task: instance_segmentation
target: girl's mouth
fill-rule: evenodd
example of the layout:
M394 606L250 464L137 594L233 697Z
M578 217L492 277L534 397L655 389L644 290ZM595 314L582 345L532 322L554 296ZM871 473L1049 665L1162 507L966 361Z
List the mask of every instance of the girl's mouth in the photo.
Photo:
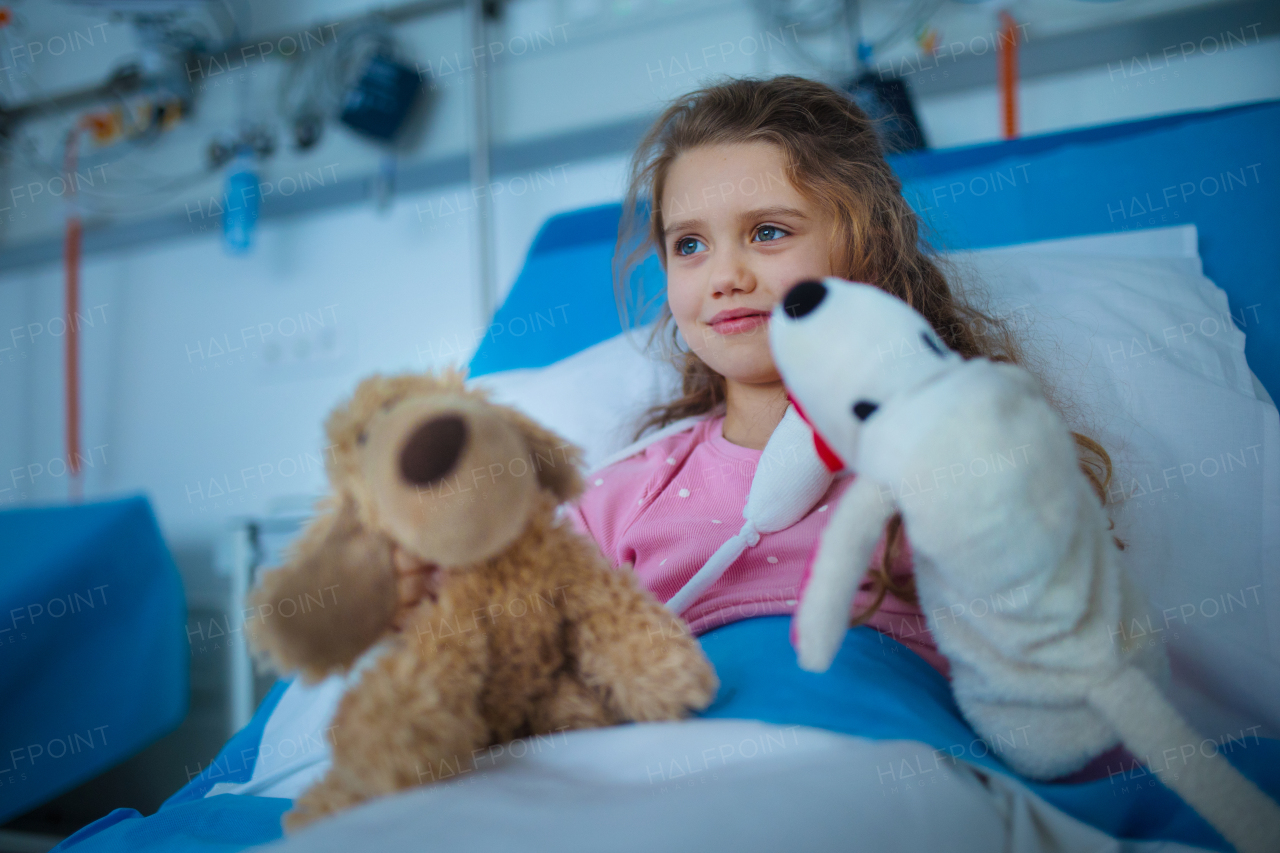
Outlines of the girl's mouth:
M755 312L734 311L721 313L726 316L716 315L709 325L713 330L722 335L731 335L752 331L767 324L770 318L770 314L765 312Z

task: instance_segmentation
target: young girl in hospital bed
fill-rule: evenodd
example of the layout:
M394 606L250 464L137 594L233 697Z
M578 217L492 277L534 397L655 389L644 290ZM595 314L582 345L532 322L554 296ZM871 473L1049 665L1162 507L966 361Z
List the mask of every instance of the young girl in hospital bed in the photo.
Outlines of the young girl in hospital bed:
M620 305L630 305L629 274L650 250L656 250L666 272L666 299L654 335L670 342L682 377L682 395L647 412L636 435L675 426L641 449L588 475L586 493L567 515L576 528L593 538L614 566L631 563L640 581L667 603L737 530L762 453L789 404L769 349L769 313L794 283L829 276L874 283L918 309L954 352L1012 362L1021 360L1017 343L1003 324L955 298L941 270L919 245L919 220L903 197L869 119L846 95L814 81L782 76L768 81L736 80L690 93L671 105L645 136L633 160L618 252L622 258L616 283ZM836 479L804 517L784 529L763 533L710 585L679 611L696 636L740 618L794 613L808 557L850 478ZM899 516L891 518L872 558L871 573L852 604L851 625L865 624L894 638L946 676L950 667L935 645L914 591L911 552ZM1083 470L1105 503L1100 471L1111 472L1107 452L1092 439L1075 433ZM1129 757L1119 746L1063 781L1084 781L1105 776L1106 763ZM415 566L405 563L403 593L408 602L417 599Z

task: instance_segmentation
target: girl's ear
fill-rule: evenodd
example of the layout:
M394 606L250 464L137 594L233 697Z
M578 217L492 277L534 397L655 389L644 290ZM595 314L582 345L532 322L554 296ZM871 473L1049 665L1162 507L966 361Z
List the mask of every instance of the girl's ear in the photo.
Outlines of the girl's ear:
M246 600L245 629L255 656L282 674L298 671L307 683L344 671L390 628L398 602L396 576L391 554L391 543L386 537L366 531L358 519L354 502L348 495L331 499L294 544L285 565L265 572Z
M562 502L573 500L582 493L584 486L581 476L582 452L579 448L510 407L502 407L512 423L522 433L529 450L529 461L538 478L539 485L553 494Z

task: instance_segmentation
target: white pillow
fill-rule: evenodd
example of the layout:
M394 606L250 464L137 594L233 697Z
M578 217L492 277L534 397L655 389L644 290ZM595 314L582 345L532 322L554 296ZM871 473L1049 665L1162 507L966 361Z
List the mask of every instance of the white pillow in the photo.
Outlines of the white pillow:
M984 254L1018 252L1042 253L1046 252L1127 257L1173 257L1198 258L1198 233L1195 224L1051 239L979 250Z
M637 419L649 405L670 399L679 391L680 379L674 366L646 348L650 326L603 341L547 367L518 369L478 377L470 383L491 389L493 401L515 407L583 449L586 469L591 470L599 461L632 443Z
M995 313L1008 315L1050 386L1077 408L1068 413L1069 424L1103 443L1116 467L1108 497L1117 535L1128 544L1122 559L1148 595L1150 610L1143 622L1124 626L1122 633L1165 645L1174 668L1175 701L1207 736L1280 733L1280 632L1280 589L1280 418L1244 361L1244 334L1229 320L1226 294L1202 275L1199 259L1084 256L1034 252L1028 248L1015 252L965 253L954 262L988 289Z
M1008 316L1033 366L1068 406L1067 423L1104 444L1116 469L1110 489L1117 535L1128 544L1123 559L1150 598L1150 636L1169 650L1174 669L1175 703L1209 736L1262 724L1261 735L1280 733L1280 424L1276 410L1244 362L1244 335L1230 322L1226 294L1201 274L1194 225L1121 234L1098 235L951 255L961 284L982 283L991 311ZM629 443L636 415L647 405L670 396L679 385L673 368L641 351L646 335L619 336L545 368L509 371L474 379L495 390L495 399L515 406L585 449L588 467ZM1127 634L1149 629L1145 624L1123 628Z

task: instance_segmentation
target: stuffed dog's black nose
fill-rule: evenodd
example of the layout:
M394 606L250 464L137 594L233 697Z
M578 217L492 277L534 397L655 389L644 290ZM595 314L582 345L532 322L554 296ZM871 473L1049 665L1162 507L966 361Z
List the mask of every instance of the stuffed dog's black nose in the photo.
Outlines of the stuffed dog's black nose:
M814 310L823 300L827 293L827 286L818 280L807 280L797 284L785 295L783 302L783 309L786 314L793 319L802 318Z
M400 467L402 475L407 482L421 486L429 485L444 477L453 469L461 455L467 440L468 431L466 422L461 416L449 414L433 418L417 427L406 442L400 456Z

